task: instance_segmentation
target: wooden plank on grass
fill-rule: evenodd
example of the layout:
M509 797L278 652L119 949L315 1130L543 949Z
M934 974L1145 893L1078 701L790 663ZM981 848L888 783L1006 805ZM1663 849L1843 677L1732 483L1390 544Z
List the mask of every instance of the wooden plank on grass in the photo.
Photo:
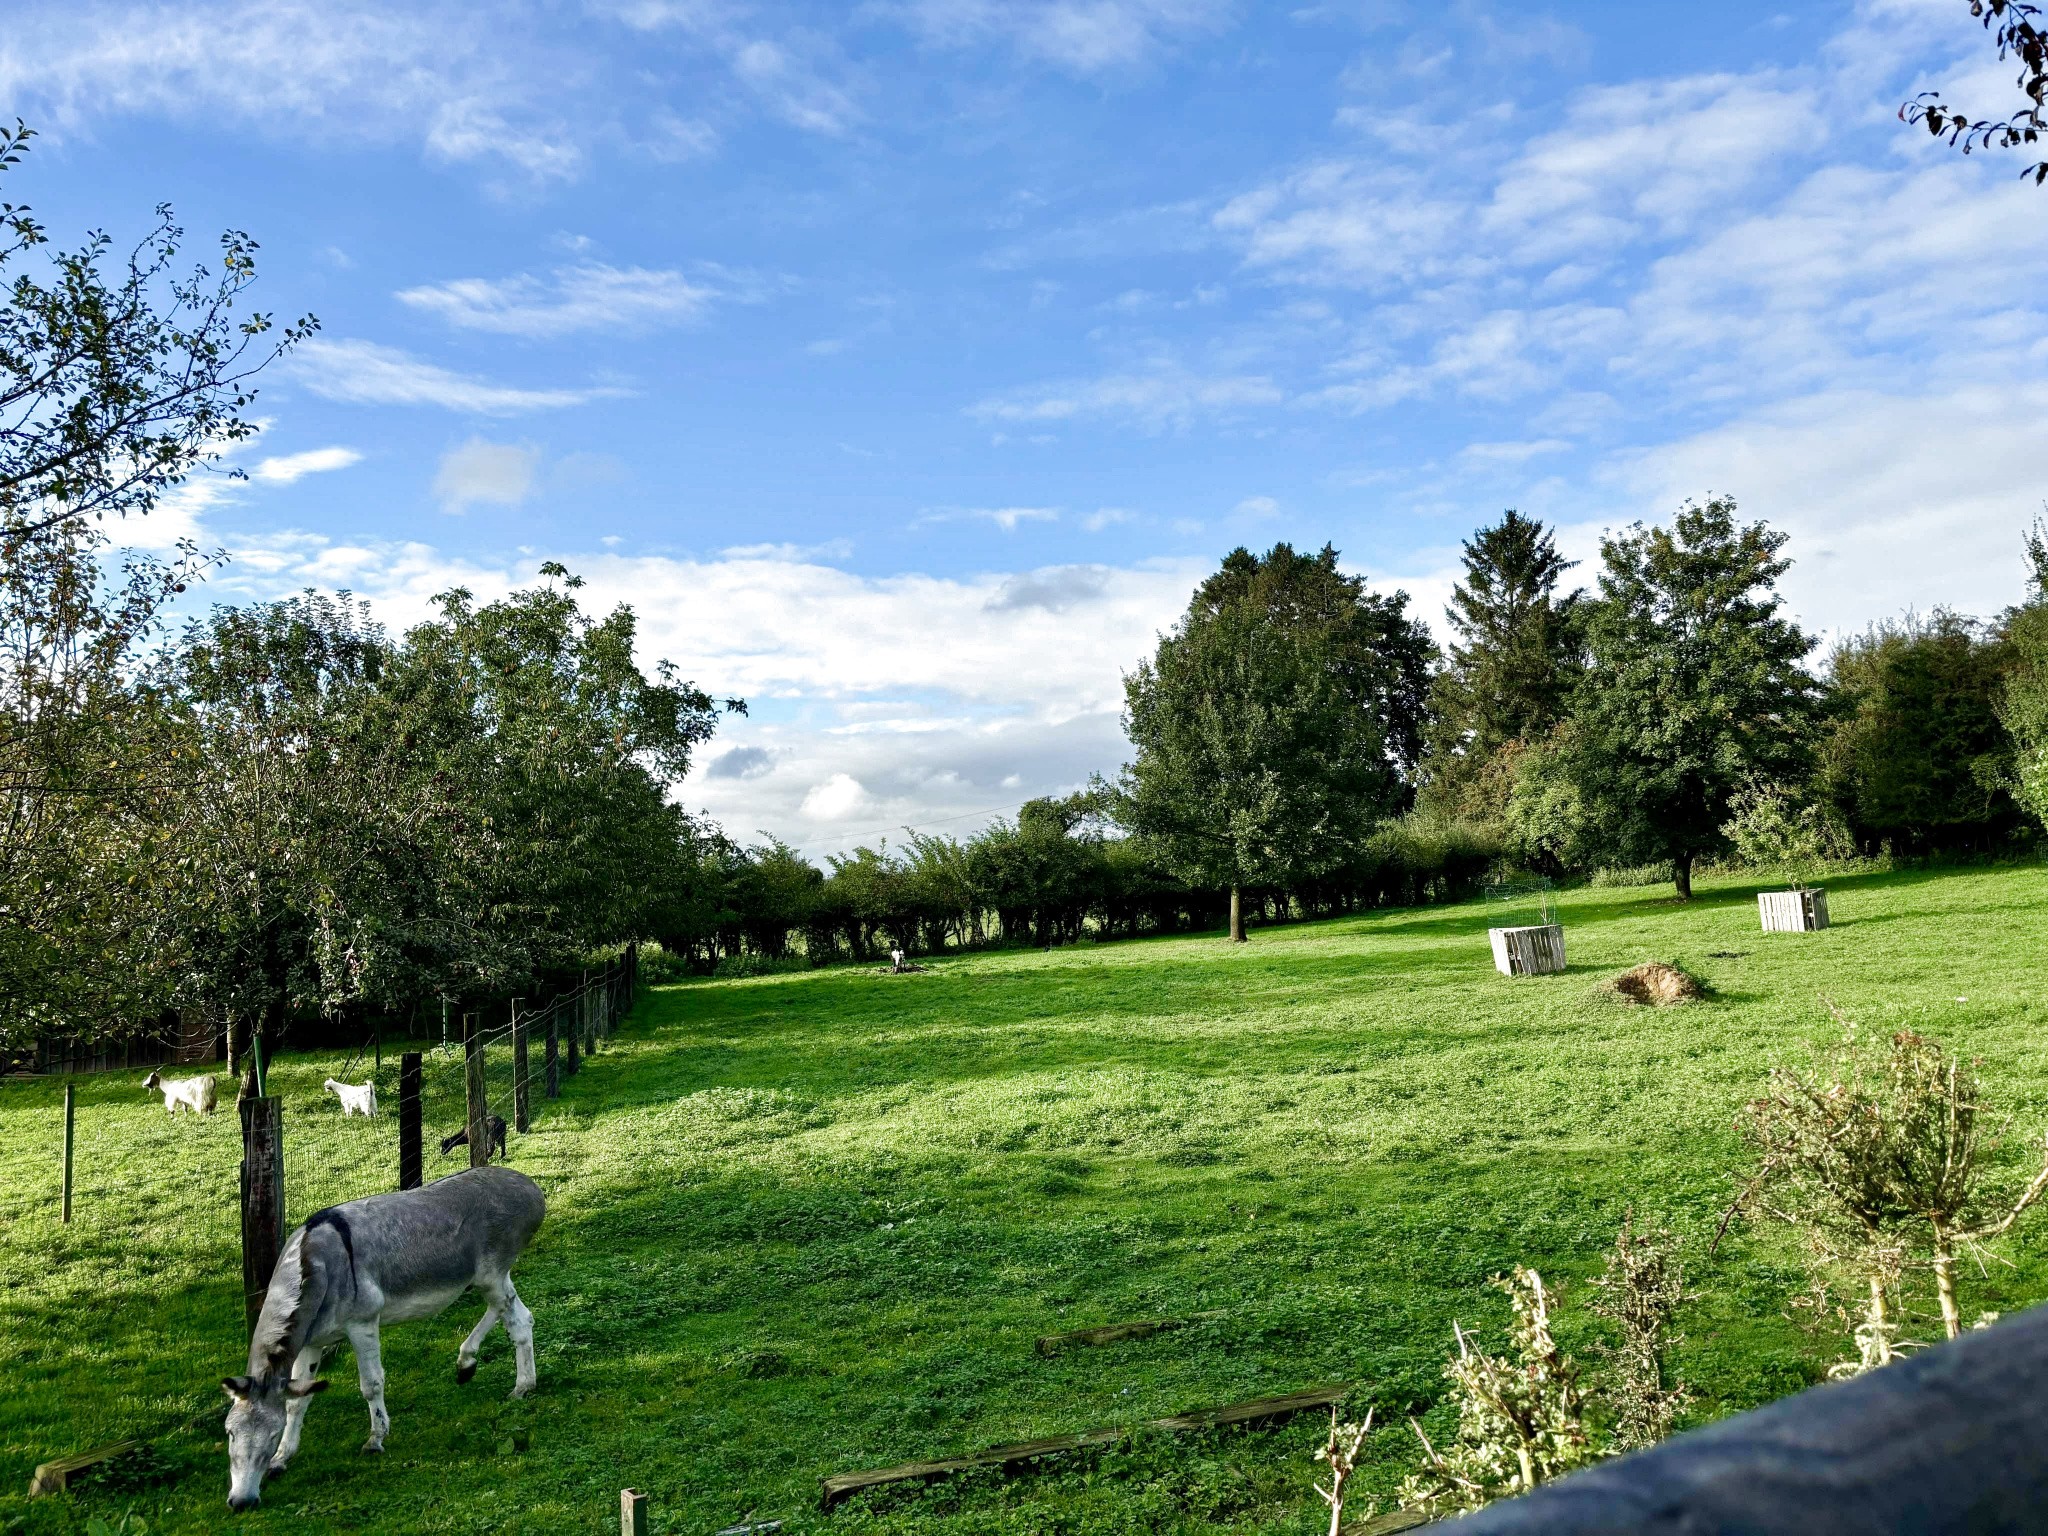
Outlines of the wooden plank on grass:
M1093 1347L1128 1340L1140 1339L1189 1326L1198 1322L1218 1320L1226 1314L1221 1311L1210 1311L1183 1318L1152 1319L1105 1325L1039 1337L1034 1346L1040 1356L1050 1357L1070 1348Z
M1352 1529L1352 1536L1394 1536L1398 1533L1410 1531L1431 1523L1431 1517L1419 1510L1402 1508L1381 1514Z
M1021 1466L1042 1457L1119 1442L1134 1432L1130 1428L1118 1426L993 1447L967 1456L935 1461L913 1462L879 1470L842 1473L820 1478L822 1505L826 1510L858 1492L898 1483L940 1480L963 1471L992 1467L1007 1468ZM1351 1389L1348 1383L1273 1398L1261 1399L1147 1421L1136 1428L1156 1432L1181 1433L1278 1421L1309 1409L1330 1407L1346 1397Z
M99 1464L138 1448L139 1440L130 1439L98 1446L36 1467L29 1488L31 1498L65 1491L73 1478Z

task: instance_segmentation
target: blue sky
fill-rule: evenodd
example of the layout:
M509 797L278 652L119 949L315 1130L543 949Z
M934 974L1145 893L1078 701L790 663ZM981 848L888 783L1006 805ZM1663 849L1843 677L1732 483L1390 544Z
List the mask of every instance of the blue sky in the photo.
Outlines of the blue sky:
M28 5L0 43L7 104L45 134L10 189L65 237L94 225L130 235L167 199L199 242L232 225L262 241L265 307L321 317L321 336L266 382L247 484L206 480L134 536L192 534L235 553L213 590L226 599L345 584L401 623L456 581L493 594L557 557L642 614L649 653L750 702L685 789L743 839L766 827L824 854L907 823L956 830L1121 761L1120 676L1232 544L1324 543L1439 622L1459 539L1509 504L1559 523L1573 552L1594 556L1601 530L1719 491L1794 533L1791 598L1814 628L1834 633L1916 604L1989 612L2019 597L2018 535L2044 492L2043 194L2020 186L2014 160L1948 153L1894 121L1898 101L1932 83L2004 112L2012 90L1957 0L1768 5L1229 4L1229 0L881 0L834 6L631 0L485 5L66 2Z

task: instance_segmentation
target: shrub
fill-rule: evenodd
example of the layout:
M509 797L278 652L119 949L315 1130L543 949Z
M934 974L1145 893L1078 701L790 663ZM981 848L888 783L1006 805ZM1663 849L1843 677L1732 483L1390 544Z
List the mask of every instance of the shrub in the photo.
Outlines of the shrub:
M1603 866L1595 870L1590 878L1590 885L1599 888L1629 888L1653 886L1670 883L1673 878L1671 865L1667 862L1654 862L1631 866Z
M753 952L724 956L717 961L712 973L717 979L740 979L803 971L813 968L808 957L789 955L775 957Z

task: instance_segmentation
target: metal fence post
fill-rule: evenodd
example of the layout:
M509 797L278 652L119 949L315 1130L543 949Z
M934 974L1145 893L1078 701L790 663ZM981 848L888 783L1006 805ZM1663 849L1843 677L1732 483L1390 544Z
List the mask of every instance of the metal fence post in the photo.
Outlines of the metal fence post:
M525 1135L530 1129L528 1074L528 1027L519 1010L520 998L512 1001L512 1031L514 1074L514 1130Z
M475 1012L466 1012L461 1016L465 1057L465 1081L467 1112L467 1132L471 1167L476 1168L488 1165L490 1152L485 1091L483 1043Z
M418 1188L422 1183L422 1126L421 1103L422 1052L406 1052L401 1055L399 1086L399 1190Z
M549 1099L559 1098L560 1089L559 1034L558 1009L551 1008L548 1016L545 1049L545 1096Z
M243 1274L246 1322L253 1335L285 1236L281 1102L271 1097L253 1097L240 1102L243 1137L243 1157L240 1182Z
M69 1224L72 1215L73 1195L75 1109L75 1085L67 1080L64 1091L64 1123L63 1127L61 1223Z

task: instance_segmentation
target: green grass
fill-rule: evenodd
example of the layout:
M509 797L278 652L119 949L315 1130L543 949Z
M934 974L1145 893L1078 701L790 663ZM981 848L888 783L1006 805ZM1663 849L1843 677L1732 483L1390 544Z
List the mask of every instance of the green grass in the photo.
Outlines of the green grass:
M1315 1425L1162 1442L815 1514L817 1476L1352 1379L1387 1421L1361 1484L1384 1496L1413 1459L1405 1416L1436 1401L1452 1318L1496 1330L1505 1312L1487 1277L1526 1261L1566 1289L1560 1335L1583 1357L1598 1334L1578 1305L1627 1204L1659 1214L1693 1238L1699 1290L1680 1364L1706 1418L1804 1386L1841 1347L1786 1320L1799 1265L1775 1234L1740 1232L1711 1265L1697 1259L1743 1159L1731 1120L1769 1062L1830 1031L1823 992L1876 1032L1910 1025L1978 1054L2021 1143L2048 1124L2048 1066L2041 1049L2048 872L2009 869L1858 877L1831 883L1832 931L1802 937L1759 933L1752 886L1716 882L1683 908L1657 890L1586 890L1563 897L1571 972L1511 982L1492 973L1483 929L1502 915L1476 906L1399 911L1263 933L1240 949L1207 937L949 958L921 977L849 969L659 989L513 1151L549 1191L550 1215L519 1276L537 1320L541 1392L514 1405L502 1334L470 1387L453 1383L453 1353L475 1307L387 1333L391 1451L360 1458L364 1417L344 1350L296 1464L237 1531L595 1532L614 1528L620 1486L651 1491L657 1531L707 1532L753 1512L799 1531L1312 1531ZM226 1524L217 1378L241 1368L233 1116L169 1121L132 1073L80 1080L80 1214L68 1229L55 1222L59 1090L50 1083L0 1086L0 1527L62 1532L133 1505L157 1531L214 1531ZM281 1060L296 1219L381 1169L317 1086L339 1057ZM110 1484L31 1503L19 1496L36 1461L138 1432L153 1452ZM2048 1221L2036 1220L1999 1247L2011 1264L1969 1277L1966 1307L2010 1310L2048 1295ZM1650 957L1682 963L1714 988L1708 1002L1653 1012L1596 996L1596 982ZM1213 1309L1224 1317L1175 1334L1041 1360L1031 1341L1048 1330Z

